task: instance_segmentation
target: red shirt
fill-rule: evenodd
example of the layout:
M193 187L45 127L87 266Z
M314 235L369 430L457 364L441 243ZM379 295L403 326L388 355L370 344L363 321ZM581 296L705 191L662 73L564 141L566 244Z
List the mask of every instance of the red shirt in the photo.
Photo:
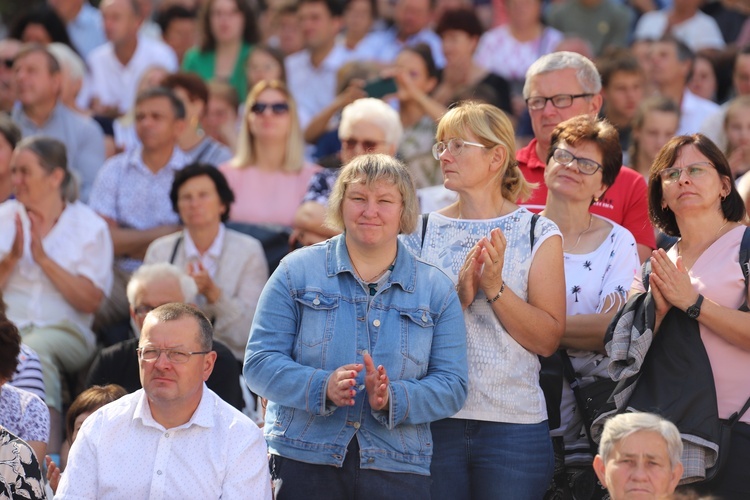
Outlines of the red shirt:
M612 186L605 192L603 198L591 206L591 212L606 218L628 229L633 235L637 243L647 246L652 249L656 248L654 231L648 217L648 208L647 185L644 178L640 174L629 168L623 167ZM531 196L528 200L518 203L534 212L539 212L545 207L547 195L547 188L544 182L544 170L547 164L539 159L536 153L537 140L533 139L527 146L517 151L516 156L521 171L528 182L537 183L539 187L533 191Z

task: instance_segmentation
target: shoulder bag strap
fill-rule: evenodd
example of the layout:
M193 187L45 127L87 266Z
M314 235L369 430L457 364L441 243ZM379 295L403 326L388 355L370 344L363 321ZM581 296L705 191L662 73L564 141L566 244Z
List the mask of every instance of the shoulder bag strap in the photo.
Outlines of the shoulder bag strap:
M430 213L425 213L423 214L422 215L422 229L421 240L420 249L423 248L424 243L426 235L426 231L429 219Z
M535 226L540 216L540 215L535 213L534 215L533 213L530 223L530 244L532 252L533 252L534 245L535 241Z
M739 258L739 263L741 267L745 281L745 292L750 284L750 227L747 227L744 232L740 247ZM743 311L750 311L746 294L745 295L745 301L739 309Z
M558 351L562 360L563 372L573 393L585 428L591 451L595 456L598 451L598 446L593 440L591 430L592 423L585 410L586 403L580 389L580 382L577 377L571 361L565 349L559 349Z
M183 238L182 234L180 234L175 242L169 261L169 263L174 264L175 259L179 248L182 242Z

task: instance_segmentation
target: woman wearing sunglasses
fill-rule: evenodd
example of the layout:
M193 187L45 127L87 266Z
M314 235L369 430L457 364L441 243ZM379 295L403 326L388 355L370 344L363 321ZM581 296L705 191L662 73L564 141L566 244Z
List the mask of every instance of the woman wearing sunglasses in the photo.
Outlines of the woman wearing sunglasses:
M235 157L220 167L236 197L231 216L231 221L253 224L269 224L291 227L295 212L303 199L310 179L322 167L305 161L303 155L304 144L297 116L296 105L286 86L281 81L262 81L253 87L246 101L244 118L241 125Z
M631 233L621 226L589 212L590 205L596 202L613 183L621 168L622 154L617 131L608 122L581 115L562 122L553 130L544 177L548 191L545 209L540 213L557 224L563 236L563 243L567 315L564 333L560 343L571 363L580 387L585 387L598 380L608 379L609 358L604 353L604 336L611 319L626 302L628 290L640 266L635 240ZM564 459L565 467L555 477L555 490L569 486L575 492L580 492L583 484L596 485L596 479L591 464L596 450L591 449L576 396L567 381L562 386L561 425L551 433L562 440L564 447L554 447L560 461ZM604 490L596 488L598 496L585 498L600 498Z
M437 266L456 283L468 334L469 393L464 407L454 417L433 422L432 498L451 499L528 498L542 498L553 472L553 453L547 420L545 398L539 383L539 355L549 356L556 351L565 326L565 308L562 241L556 225L544 217L537 218L515 202L529 195L532 188L523 177L515 161L514 132L508 117L493 105L465 102L447 112L439 122L433 153L440 162L446 188L458 193L458 201L429 216L424 235L420 230L406 239L407 245L424 260Z

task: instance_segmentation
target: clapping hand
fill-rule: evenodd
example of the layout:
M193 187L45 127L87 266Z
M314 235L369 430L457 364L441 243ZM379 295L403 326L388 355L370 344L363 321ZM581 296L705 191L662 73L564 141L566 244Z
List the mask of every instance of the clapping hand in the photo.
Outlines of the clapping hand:
M363 364L349 364L341 367L334 371L329 378L326 394L327 399L335 405L339 407L346 406L353 406L355 403L355 399L357 391L355 387L356 383L356 377L363 368Z
M370 405L373 410L380 411L388 405L389 399L389 380L385 368L381 365L375 367L372 357L369 353L364 355L364 364L366 372L365 377L365 387L367 391Z

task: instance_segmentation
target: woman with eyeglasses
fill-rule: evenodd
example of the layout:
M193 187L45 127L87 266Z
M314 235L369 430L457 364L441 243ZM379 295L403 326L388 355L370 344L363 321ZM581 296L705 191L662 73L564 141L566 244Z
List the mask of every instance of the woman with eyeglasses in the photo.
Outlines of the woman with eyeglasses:
M515 203L529 195L533 186L526 182L515 161L514 132L508 117L495 106L466 101L447 112L439 122L433 153L440 163L446 188L459 194L456 202L430 215L425 224L405 240L412 251L447 274L456 285L467 328L467 351L469 370L469 393L464 407L453 417L433 422L432 498L445 499L496 498L505 494L513 498L542 498L553 472L553 451L549 432L544 394L539 384L539 355L548 356L555 352L565 327L565 305L562 242L557 226L545 217L537 217Z
M286 86L281 81L262 81L253 88L246 101L245 114L240 129L236 152L233 158L219 167L237 198L231 216L231 221L252 224L268 224L289 227L293 225L295 212L302 201L311 177L322 168L303 159L304 144L297 116L296 104Z
M747 229L745 206L735 186L728 161L716 145L703 134L674 137L662 149L652 164L649 187L649 211L653 225L669 235L680 239L669 250L660 249L653 252L648 284L655 311L654 328L655 336L667 336L681 344L687 336L689 328L696 327L710 365L710 371L704 377L712 377L716 395L708 391L697 393L696 404L717 405L719 419L727 419L742 408L750 396L750 313L746 307L750 298L750 289L738 261L740 245ZM750 483L747 479L747 464L750 459L750 412L745 412L733 428L726 463L718 479L709 486L707 492L720 498L750 498ZM630 295L645 292L640 275L635 277ZM680 415L670 415L680 429L684 433ZM630 348L643 349L642 338ZM686 408L688 418L695 408ZM695 470L689 471L686 464L686 475L693 475ZM692 372L701 367L690 367Z
M354 158L362 154L372 154L377 153L395 156L403 131L398 113L383 100L372 98L360 98L343 108L337 134L343 146L339 156L341 165L345 165ZM336 235L338 231L325 225L326 208L331 191L340 170L327 168L313 175L303 201L295 215L292 241L304 246L319 242Z
M631 233L621 226L589 212L590 205L596 202L613 183L622 166L622 154L617 131L610 123L582 115L561 122L553 131L544 177L548 190L546 206L541 214L554 222L562 232L566 294L566 315L565 330L560 343L561 355L569 358L580 388L609 377L607 370L609 363L604 347L604 336L611 319L626 302L628 290L640 266L635 240ZM561 424L551 434L562 439L564 449L556 448L557 459L566 466L555 473L555 491L567 486L579 494L574 498L600 498L604 490L595 487L596 478L591 464L596 450L592 450L587 435L588 431L568 379L562 384ZM598 496L585 495L581 492L583 484L589 484Z
M300 249L284 258L261 294L246 350L244 375L250 389L268 400L264 433L269 446L271 474L277 485L276 499L345 500L356 498L416 500L430 498L430 461L434 451L429 422L451 415L461 408L467 392L466 333L458 297L450 280L436 268L419 260L398 240L399 233L411 233L417 224L418 203L410 173L402 163L387 154L367 154L356 157L344 166L333 188L327 214L329 223L344 233L319 244Z

